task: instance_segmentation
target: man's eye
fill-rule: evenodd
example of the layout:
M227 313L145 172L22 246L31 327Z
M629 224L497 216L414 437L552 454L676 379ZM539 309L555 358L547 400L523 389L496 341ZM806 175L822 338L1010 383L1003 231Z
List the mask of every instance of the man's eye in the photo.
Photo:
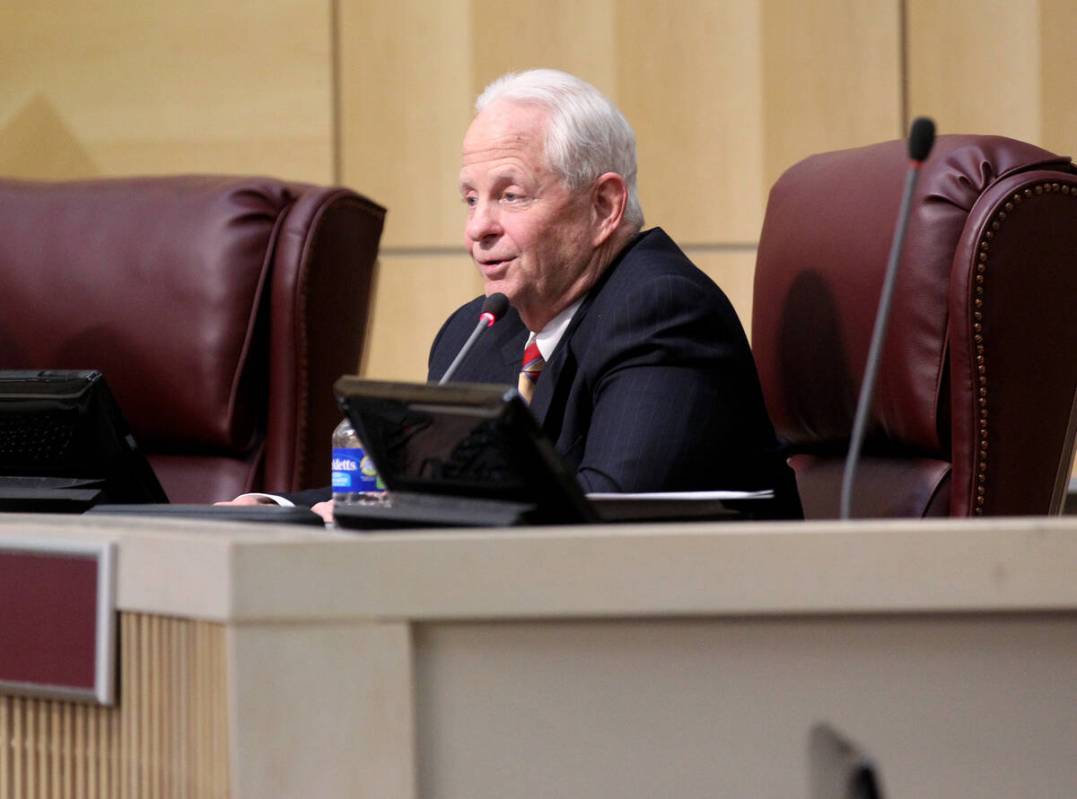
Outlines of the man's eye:
M512 192L505 192L502 196L503 201L511 203L519 202L523 198L519 194Z
M474 207L477 203L477 198L473 195L466 195L461 199L467 207Z

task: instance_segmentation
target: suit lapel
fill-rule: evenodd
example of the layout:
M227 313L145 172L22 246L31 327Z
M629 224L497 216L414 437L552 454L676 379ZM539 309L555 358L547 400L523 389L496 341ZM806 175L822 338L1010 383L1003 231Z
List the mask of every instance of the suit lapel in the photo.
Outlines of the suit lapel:
M531 412L542 427L554 395L554 389L565 362L565 354L568 349L568 340L569 330L560 340L550 360L545 364L542 374L535 387L535 392L530 405Z
M517 374L521 368L524 349L527 341L528 331L524 329L506 337L500 345L502 363L507 366L512 366Z
M604 286L627 253L632 250L645 234L640 233L636 236L614 259L593 286L577 310L559 342L550 360L545 365L542 376L537 383L530 410L542 427L545 423L556 394L557 383L571 356L571 341ZM506 365L512 364L518 376L528 332L514 308L510 310L512 317L519 329L514 336L506 336L500 347Z
M531 405L531 410L541 426L545 423L556 393L557 384L571 355L573 337L580 326L597 294L597 290L592 290L577 310L557 345L551 359L546 363L541 377L538 381Z

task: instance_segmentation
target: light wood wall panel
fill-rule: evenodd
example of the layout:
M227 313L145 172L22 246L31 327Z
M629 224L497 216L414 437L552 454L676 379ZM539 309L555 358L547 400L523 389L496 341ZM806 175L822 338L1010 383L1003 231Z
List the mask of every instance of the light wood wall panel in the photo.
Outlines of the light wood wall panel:
M765 152L764 168L756 177L765 193L785 169L812 153L858 146L900 137L905 126L901 116L901 0L762 0L762 82L763 121L761 127Z
M325 183L333 178L331 5L300 0L274 0L221 3L205 0L176 4L107 1L91 3L0 3L0 175L57 179L125 174L197 172L258 173Z
M660 225L710 264L722 262L723 285L739 310L750 309L753 259L742 255L756 243L770 183L782 169L809 153L895 137L901 132L899 6L895 0L822 0L807 7L781 0L685 0L672 4L651 0L604 0L582 4L565 0L509 5L494 0L406 1L340 0L341 158L343 181L389 207L372 333L363 368L369 376L422 379L430 335L459 303L482 288L462 253L463 212L456 191L460 141L471 117L474 98L489 81L506 72L547 65L580 75L614 98L634 126L638 138L641 197L649 225ZM407 305L431 316L424 320L390 310ZM416 305L417 291L431 295Z
M911 113L933 115L941 133L992 133L1020 139L1066 154L1077 154L1077 110L1070 98L1077 69L1077 4L1071 0L957 0L945 4L924 0L908 0L909 100Z
M910 116L927 115L935 119L939 133L995 133L1037 143L1040 132L1039 8L1036 0L955 0L943 4L929 0L908 0L909 104Z
M559 0L535 4L506 4L490 0L384 3L379 0L340 0L342 158L344 182L365 190L391 208L384 242L385 248L450 247L460 243L462 221L455 190L460 141L470 119L472 101L485 84L502 73L546 65L585 77L616 100L638 132L641 193L649 219L686 242L751 242L757 237L767 189L778 172L808 153L894 137L900 133L899 8L895 0L827 0L807 5L777 0L739 2L631 0L578 3Z
M757 237L765 194L761 179L763 156L759 8L757 3L667 2L660 0L634 0L619 6L618 39L619 103L637 134L641 199L648 225L660 225L680 242L751 242Z
M746 332L750 334L753 291L753 285L756 250L752 247L735 246L727 248L688 247L685 251L689 258L719 285L731 301Z
M1016 136L1062 152L1077 152L1077 110L1067 99L1077 67L1077 3L1072 0L727 0L554 0L517 4L485 0L283 0L138 5L108 0L96 4L5 3L0 8L0 175L55 178L146 172L255 172L351 186L389 208L366 374L416 379L424 376L429 337L450 311L481 288L462 251L463 212L456 189L460 142L476 95L489 80L506 71L548 65L577 73L614 97L637 129L641 194L648 225L662 225L709 270L713 268L742 315L750 307L751 259L743 256L758 238L767 192L781 171L807 154L898 137L907 124L901 112L934 114L941 132L982 131Z
M457 256L427 255L423 256L383 255L379 263L369 345L365 354L362 372L368 376L391 380L425 380L429 346L448 312L482 293L481 279L468 257L462 253ZM750 329L755 252L753 247L714 247L698 246L686 248L686 254L724 290L733 304L746 330Z
M482 281L470 258L462 251L454 255L404 255L382 254L376 276L375 302L372 310L371 331L363 362L363 373L367 376L393 380L425 380L430 345L440 326L451 311L482 293Z
M1077 79L1077 3L1072 0L1042 0L1040 14L1040 93L1041 129L1038 143L1055 152L1065 153L1077 157L1077 105L1074 101L1074 84Z
M491 81L507 72L546 67L564 70L583 78L611 96L616 96L618 87L615 65L616 43L615 17L620 4L614 0L546 0L536 3L506 3L501 0L471 0L471 21L474 70L472 88L474 97Z
M457 189L460 143L470 119L473 96L471 73L471 37L468 0L427 1L339 0L341 180L389 208L382 243L384 252L401 247L463 247L463 209Z

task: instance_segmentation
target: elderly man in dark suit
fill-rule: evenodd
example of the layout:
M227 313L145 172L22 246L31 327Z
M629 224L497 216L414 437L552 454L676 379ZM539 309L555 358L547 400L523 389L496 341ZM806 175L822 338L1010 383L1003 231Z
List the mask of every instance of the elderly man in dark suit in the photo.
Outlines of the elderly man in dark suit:
M548 69L503 76L489 86L476 102L477 113L464 139L459 191L467 208L466 245L485 282L485 293L504 292L513 307L462 362L453 380L517 384L525 351L530 350L519 384L539 422L588 491L644 491L728 488L776 488L789 480L767 415L746 336L727 297L658 227L641 233L643 217L636 191L635 145L632 130L615 106L591 85L569 75ZM441 376L473 328L483 297L454 312L436 337L429 360L431 380Z
M483 91L464 141L458 190L467 209L466 246L485 283L485 294L505 293L512 306L506 315L469 353L452 378L459 381L518 384L540 424L588 491L634 492L706 489L777 489L792 514L797 508L791 474L779 454L744 331L727 297L659 228L642 231L643 215L637 195L634 133L617 108L593 86L561 71L535 70L501 77ZM430 354L429 379L443 376L475 325L483 296L455 311L438 333ZM326 516L332 510L323 503L314 507ZM301 500L318 499L308 491Z

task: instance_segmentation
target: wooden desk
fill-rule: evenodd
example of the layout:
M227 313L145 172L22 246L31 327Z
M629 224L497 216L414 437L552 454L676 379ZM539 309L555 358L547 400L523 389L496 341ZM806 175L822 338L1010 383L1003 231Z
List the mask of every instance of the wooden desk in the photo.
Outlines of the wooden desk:
M359 535L296 528L158 520L0 516L0 538L117 541L117 601L122 616L120 706L112 709L12 697L0 698L0 796L40 796L425 797L806 797L807 737L811 724L826 719L874 755L891 796L1077 796L1077 518L970 521L716 524Z

